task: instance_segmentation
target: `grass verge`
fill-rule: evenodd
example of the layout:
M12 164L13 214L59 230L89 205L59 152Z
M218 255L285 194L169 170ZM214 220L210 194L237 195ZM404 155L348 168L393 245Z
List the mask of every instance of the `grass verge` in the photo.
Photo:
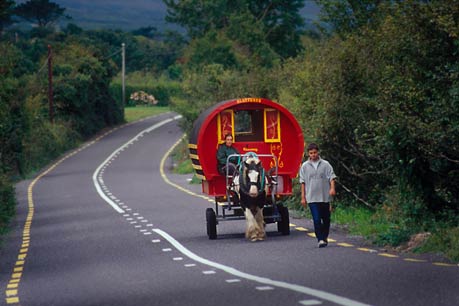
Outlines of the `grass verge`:
M403 226L403 221L387 217L383 209L374 211L368 209L364 207L352 207L338 204L332 216L332 223L344 226L350 234L362 236L370 241L375 245L395 248L402 251L411 251L415 253L428 253L440 255L455 263L459 263L459 227L448 224L437 224L433 223L430 227L425 240L417 241L416 237L423 233L418 233L415 229Z
M440 253L448 258L454 262L459 263L459 227L450 227L436 230L429 236L425 243L414 249L414 252L419 253Z
M196 177L192 164L188 154L188 142L186 139L183 141L181 141L179 145L175 147L175 148L171 154L172 159L175 166L172 172L179 174L194 174L189 184L200 184L201 180Z
M135 107L126 107L125 110L125 118L126 122L132 122L148 117L156 115L170 111L169 107L153 106L137 106Z

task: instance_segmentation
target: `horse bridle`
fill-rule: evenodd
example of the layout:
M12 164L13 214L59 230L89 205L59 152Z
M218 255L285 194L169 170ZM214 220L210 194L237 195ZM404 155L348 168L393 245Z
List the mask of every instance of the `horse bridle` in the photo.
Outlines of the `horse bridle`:
M247 183L248 171L242 171L242 175L240 177L240 190L248 196L249 192L250 186L256 186L258 189L258 195L262 194L264 191L264 186L265 182L264 177L264 169L260 164L255 166L258 168L261 168L261 172L260 169L257 169L258 175L258 179L256 182L252 182L249 179ZM243 163L247 168L249 167Z

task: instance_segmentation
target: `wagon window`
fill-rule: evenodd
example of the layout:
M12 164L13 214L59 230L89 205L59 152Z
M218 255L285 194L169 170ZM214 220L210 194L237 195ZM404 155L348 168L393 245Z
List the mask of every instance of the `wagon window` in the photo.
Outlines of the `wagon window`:
M237 111L235 115L235 126L236 134L248 134L252 133L252 119L251 115L249 111Z
M235 141L239 142L244 141L263 141L263 115L262 111L258 110L240 110L235 112Z

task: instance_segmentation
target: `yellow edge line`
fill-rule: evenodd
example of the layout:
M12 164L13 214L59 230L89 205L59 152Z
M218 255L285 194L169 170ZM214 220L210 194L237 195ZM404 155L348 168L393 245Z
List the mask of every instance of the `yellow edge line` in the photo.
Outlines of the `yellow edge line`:
M5 300L8 305L16 304L20 304L19 293L19 287L23 269L28 252L31 238L31 229L34 213L33 189L37 182L46 175L48 174L64 161L82 151L101 140L103 138L117 130L133 124L135 122L131 122L126 124L116 127L98 136L81 147L75 149L53 164L46 170L37 176L29 185L27 191L28 210L23 231L21 248L18 255L18 259L16 262L5 292ZM10 288L16 288L13 290Z
M380 256L392 258L396 258L400 256L398 256L393 254L385 253L379 253L378 255Z

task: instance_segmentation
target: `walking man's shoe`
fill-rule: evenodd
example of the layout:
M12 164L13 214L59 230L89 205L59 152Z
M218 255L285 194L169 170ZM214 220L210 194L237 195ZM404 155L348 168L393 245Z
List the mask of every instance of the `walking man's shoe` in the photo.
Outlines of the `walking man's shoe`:
M321 248L328 246L327 245L327 244L324 240L320 240L318 244L318 247Z

